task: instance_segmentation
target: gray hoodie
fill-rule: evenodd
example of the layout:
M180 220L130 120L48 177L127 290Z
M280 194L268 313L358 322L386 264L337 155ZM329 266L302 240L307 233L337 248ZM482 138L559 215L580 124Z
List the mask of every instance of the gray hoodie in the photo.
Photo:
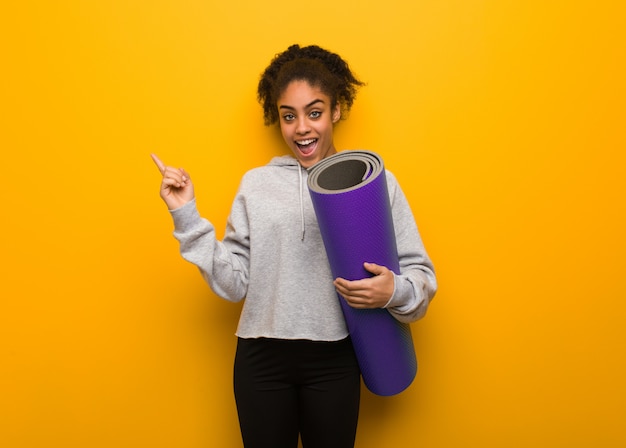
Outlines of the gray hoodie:
M174 236L179 240L182 257L197 266L215 294L233 302L245 299L237 331L238 336L244 338L266 337L270 338L333 341L345 338L348 333L334 286L330 268L306 183L308 172L291 156L274 157L269 164L251 170L244 175L233 203L224 238L220 242L216 237L214 226L199 215L194 200L171 212L175 224ZM400 261L401 275L396 275L394 292L386 307L395 318L403 322L415 321L423 316L437 288L432 264L425 251L408 203L394 176L387 170L386 175L391 203Z

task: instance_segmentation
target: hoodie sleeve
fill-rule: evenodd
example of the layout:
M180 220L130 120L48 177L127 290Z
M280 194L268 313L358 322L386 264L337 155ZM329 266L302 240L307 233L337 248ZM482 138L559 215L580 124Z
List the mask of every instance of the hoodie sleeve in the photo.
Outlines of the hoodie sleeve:
M425 250L413 215L407 200L395 178L391 173L387 171L387 178L398 251L400 268L400 274L395 276L395 282L394 293L385 307L397 320L408 323L418 320L424 316L431 301L437 291L437 283L433 265Z
M215 229L212 223L200 216L194 199L180 208L170 211L174 221L174 236L179 242L182 257L198 267L203 277L215 294L227 300L235 302L242 300L247 294L249 260L248 227L244 209L241 200L236 199L229 218L225 237L223 241L217 240Z

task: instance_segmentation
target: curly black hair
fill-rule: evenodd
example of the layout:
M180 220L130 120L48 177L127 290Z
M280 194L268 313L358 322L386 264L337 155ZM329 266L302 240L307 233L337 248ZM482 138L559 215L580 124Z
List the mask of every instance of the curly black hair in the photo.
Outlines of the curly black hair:
M263 108L265 125L271 125L277 122L279 118L277 104L278 99L290 83L295 80L307 81L311 86L318 87L331 98L333 108L340 103L342 111L349 112L356 96L357 89L365 84L356 78L345 61L338 55L315 45L303 47L295 44L283 52L276 55L261 76L258 86L257 97Z

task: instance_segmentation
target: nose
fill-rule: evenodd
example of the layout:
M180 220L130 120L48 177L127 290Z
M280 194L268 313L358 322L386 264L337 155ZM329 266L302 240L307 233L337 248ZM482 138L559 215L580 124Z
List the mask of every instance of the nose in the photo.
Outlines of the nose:
M308 133L310 131L310 127L305 117L302 117L298 119L296 129L296 133L300 135L304 135Z

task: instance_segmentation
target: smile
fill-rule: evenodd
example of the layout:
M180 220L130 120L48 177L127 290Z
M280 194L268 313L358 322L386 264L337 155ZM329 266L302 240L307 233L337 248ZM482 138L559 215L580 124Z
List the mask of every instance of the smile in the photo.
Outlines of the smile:
M303 148L308 146L312 144L318 140L316 139L307 139L305 140L297 141L295 142L298 147Z
M318 139L304 139L306 140L295 141L295 143L300 152L304 155L308 155L314 152L317 146Z

